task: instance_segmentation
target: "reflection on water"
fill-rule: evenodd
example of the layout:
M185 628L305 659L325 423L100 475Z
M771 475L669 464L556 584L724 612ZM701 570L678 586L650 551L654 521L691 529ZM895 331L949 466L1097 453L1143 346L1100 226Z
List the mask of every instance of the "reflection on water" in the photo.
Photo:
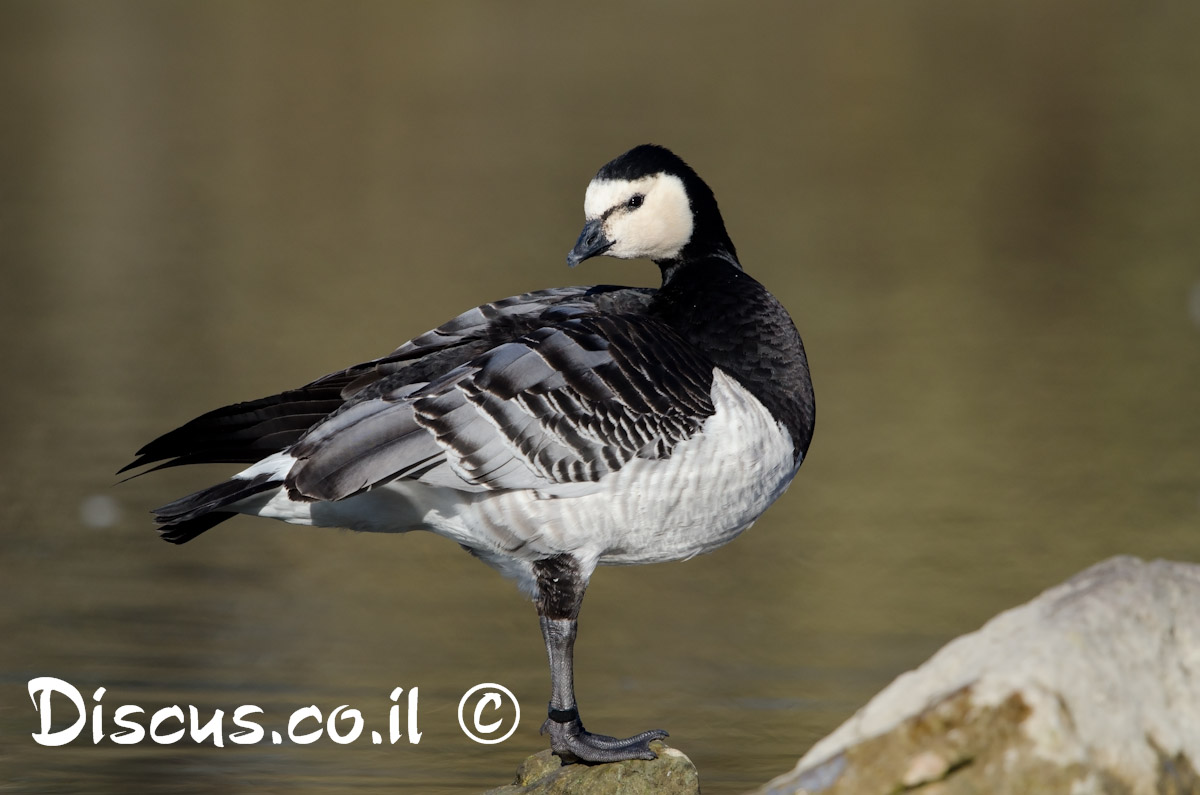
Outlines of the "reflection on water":
M737 792L780 772L875 691L956 634L1113 553L1198 558L1200 333L1192 317L1200 265L1196 10L1089 5L810 7L763 3L749 13L716 4L571 8L549 3L278 5L11 2L1 8L0 323L6 378L0 401L3 590L0 594L0 773L20 791L474 791L506 781L519 760L545 743L535 732L549 682L534 611L507 583L440 538L375 538L237 519L183 549L155 541L145 509L225 475L227 469L173 471L115 486L112 474L143 441L212 406L269 393L380 353L470 305L537 287L576 282L654 283L650 265L596 261L569 273L561 264L581 221L582 189L597 166L629 146L649 139L676 148L714 184L746 266L792 309L810 350L821 413L812 453L790 493L750 532L722 551L688 563L599 572L588 595L579 643L578 686L591 727L619 735L662 724L700 766L706 793ZM255 703L269 716L349 704L381 724L394 686L421 687L421 744L204 747L75 743L41 748L25 682L38 675L64 678L106 708L196 706L202 715ZM481 680L511 687L527 710L520 730L502 746L476 746L457 729L457 697Z

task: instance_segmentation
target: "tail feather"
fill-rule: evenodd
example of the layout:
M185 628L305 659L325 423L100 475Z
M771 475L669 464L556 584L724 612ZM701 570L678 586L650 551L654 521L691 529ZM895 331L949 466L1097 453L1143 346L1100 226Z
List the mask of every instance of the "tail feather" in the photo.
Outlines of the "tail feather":
M215 511L193 519L161 524L157 528L162 539L173 544L182 544L193 539L212 527L236 515L234 512Z
M211 411L152 441L139 450L137 458L119 470L118 474L156 462L165 462L150 470L195 463L253 463L294 443L314 424L341 405L340 383L332 378L330 382L248 402L236 404Z
M272 473L264 472L250 479L234 478L186 496L153 510L160 535L166 541L177 544L186 543L210 528L236 515L236 511L221 510L246 498L281 486L284 482Z

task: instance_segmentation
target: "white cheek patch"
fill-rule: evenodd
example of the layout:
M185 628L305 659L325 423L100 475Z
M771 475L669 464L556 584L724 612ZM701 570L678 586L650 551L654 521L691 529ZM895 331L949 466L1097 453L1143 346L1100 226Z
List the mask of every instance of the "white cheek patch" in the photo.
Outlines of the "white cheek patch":
M605 224L605 234L614 244L604 254L619 258L648 258L657 260L674 258L692 237L693 219L689 201L682 180L671 174L657 174L634 181L614 180L592 180L585 194L585 215L589 220L609 214ZM628 210L623 206L635 193L644 195L642 207Z
M651 176L634 181L622 180L594 180L587 186L584 205L585 217L589 220L602 216L611 209L625 204L631 196L637 193L646 194L659 177Z

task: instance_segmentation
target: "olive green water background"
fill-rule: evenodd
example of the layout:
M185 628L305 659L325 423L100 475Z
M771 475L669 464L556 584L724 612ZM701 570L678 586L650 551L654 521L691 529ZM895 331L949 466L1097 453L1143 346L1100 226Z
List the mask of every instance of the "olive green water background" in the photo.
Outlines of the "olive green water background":
M665 143L690 161L715 189L745 267L788 305L807 343L819 402L816 440L795 484L755 527L722 551L686 563L598 571L584 606L576 664L580 704L590 729L622 735L661 725L700 768L705 793L737 793L778 774L880 688L957 635L1111 554L1200 559L1200 5L1192 3L359 3L0 2L0 792L471 792L508 782L519 760L546 745L537 733L550 685L534 609L510 584L442 538L373 537L238 518L182 548L156 540L147 509L228 475L229 467L175 470L116 485L115 471L148 439L214 406L271 393L380 354L471 305L536 288L575 283L655 284L654 266L601 259L567 270L588 179L607 160L639 142ZM67 747L39 747L27 680L57 675L90 696L103 686L108 734L116 706L224 708L256 704L269 731L299 707L359 707L370 729L382 729L392 687L420 687L422 743L229 746L91 743L91 726ZM459 731L454 712L463 691L486 680L512 688L525 711L518 733L501 745L476 745Z

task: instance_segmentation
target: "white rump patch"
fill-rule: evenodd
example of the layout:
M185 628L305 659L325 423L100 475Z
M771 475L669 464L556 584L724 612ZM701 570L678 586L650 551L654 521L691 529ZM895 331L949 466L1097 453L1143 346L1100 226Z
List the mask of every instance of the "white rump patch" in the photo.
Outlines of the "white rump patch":
M274 479L284 480L297 459L288 451L284 450L266 457L244 470L234 475L234 479L251 480L262 474L268 474Z

